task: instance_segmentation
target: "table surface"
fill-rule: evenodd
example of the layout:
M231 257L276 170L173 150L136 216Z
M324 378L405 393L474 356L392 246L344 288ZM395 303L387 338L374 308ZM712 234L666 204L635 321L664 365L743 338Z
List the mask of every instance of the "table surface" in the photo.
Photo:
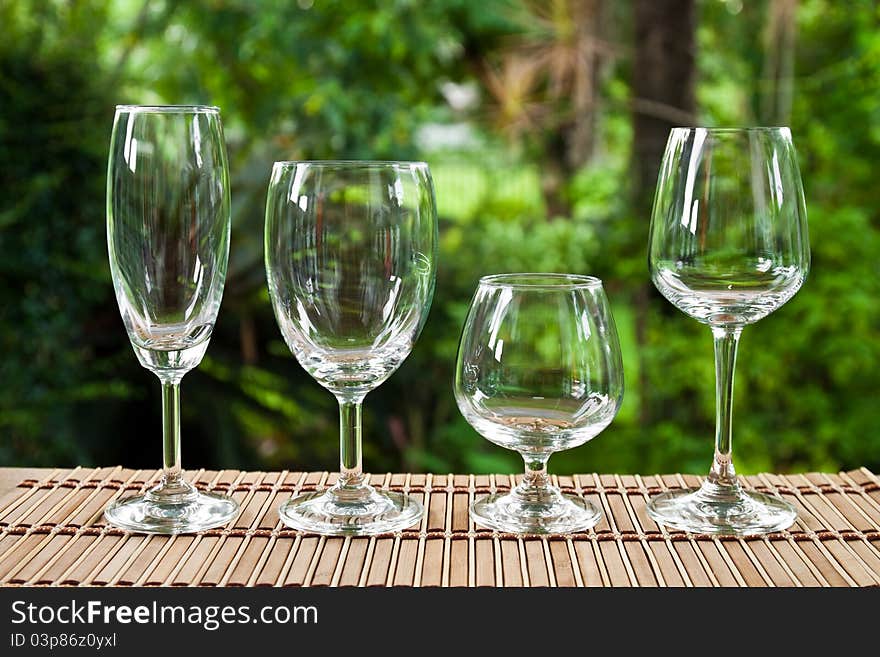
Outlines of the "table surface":
M880 479L864 468L848 472L742 476L744 486L780 495L798 507L798 522L787 531L745 539L691 535L657 526L646 513L646 501L656 492L697 484L699 477L678 474L657 476L594 474L552 477L565 491L586 497L603 509L603 519L590 531L564 536L519 536L482 529L469 522L468 508L475 496L516 485L517 475L371 474L372 485L407 491L427 507L420 525L396 534L373 537L326 537L290 530L279 522L276 507L294 493L324 488L336 481L333 472L194 471L186 474L200 488L226 492L240 502L240 514L224 528L175 537L132 534L104 525L101 511L115 498L141 491L158 478L158 471L82 467L73 469L0 469L0 585L158 586L730 586L880 586Z

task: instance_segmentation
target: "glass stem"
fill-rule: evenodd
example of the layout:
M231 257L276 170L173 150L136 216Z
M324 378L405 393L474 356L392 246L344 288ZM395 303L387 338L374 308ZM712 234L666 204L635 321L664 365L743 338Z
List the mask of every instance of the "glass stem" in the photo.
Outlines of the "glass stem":
M714 459L708 478L708 483L723 487L738 487L736 475L732 460L732 418L735 364L738 344L742 327L713 327L716 376L716 425Z
M528 488L540 489L545 488L549 485L549 476L547 472L547 462L550 456L542 456L538 457L532 456L524 456L525 469L522 486Z
M162 483L163 487L178 487L180 483L182 470L181 465L180 426L180 407L179 382L171 381L162 381L163 451L163 470Z
M353 400L340 400L340 479L337 488L362 488L364 477L362 470L362 398Z
M542 455L523 454L525 469L522 482L510 494L528 504L547 504L553 502L557 498L556 490L550 486L549 476L547 472L547 464L550 454Z

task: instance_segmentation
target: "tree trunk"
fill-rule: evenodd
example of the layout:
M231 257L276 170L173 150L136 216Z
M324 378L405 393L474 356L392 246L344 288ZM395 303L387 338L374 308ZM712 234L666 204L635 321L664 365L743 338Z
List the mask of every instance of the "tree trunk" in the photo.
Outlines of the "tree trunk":
M554 4L564 17L563 22L573 22L572 33L557 34L562 38L561 45L570 47L579 61L568 73L565 80L555 79L553 65L547 73L550 79L547 102L552 105L563 103L568 105L555 129L545 138L542 188L549 218L560 217L570 218L572 211L570 200L567 196L567 186L572 177L593 158L596 151L598 130L601 108L601 85L610 57L602 39L608 29L604 0L570 0Z
M643 229L634 234L631 249L644 251L657 177L670 129L678 125L693 125L695 121L695 0L635 0L635 53L632 84L634 137L631 167L633 178L632 198L634 211L643 222ZM640 354L644 355L651 298L651 287L646 275L644 284L638 287L634 298L635 332ZM640 364L638 381L641 423L646 425L651 420L649 385L645 363L643 359Z
M633 116L634 138L633 150L634 198L636 210L645 218L649 217L659 168L669 131L673 127L695 122L695 31L696 13L694 0L635 0L635 56L633 76Z
M794 58L796 34L796 20L797 0L771 0L768 9L768 21L765 36L765 56L761 95L761 114L760 119L763 124L776 126L787 125L790 119L794 80Z
M589 162L595 154L597 143L596 135L600 117L601 105L600 88L605 75L609 58L608 50L602 45L603 40L608 41L609 26L606 19L606 10L604 0L579 0L572 12L577 20L577 42L582 44L582 56L585 61L584 74L574 76L570 96L572 104L572 119L570 125L565 126L566 140L566 162L568 169L575 172Z

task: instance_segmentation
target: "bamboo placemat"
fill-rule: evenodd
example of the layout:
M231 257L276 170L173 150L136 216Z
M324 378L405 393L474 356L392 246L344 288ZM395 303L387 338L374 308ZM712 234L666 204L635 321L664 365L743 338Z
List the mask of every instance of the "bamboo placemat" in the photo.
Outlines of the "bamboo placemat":
M601 506L604 517L592 531L561 537L519 537L476 528L469 520L468 507L475 495L508 488L519 478L506 475L372 474L372 485L408 491L427 507L421 524L399 534L367 538L322 537L286 529L278 521L277 506L295 492L331 486L336 476L330 473L199 471L187 475L201 488L230 492L242 506L238 518L223 529L173 537L136 535L105 526L101 511L114 498L152 485L159 472L113 468L57 470L42 480L26 480L0 500L0 585L170 586L824 586L880 586L880 478L865 469L837 474L759 475L741 478L746 487L779 493L798 508L798 522L788 531L751 539L714 538L669 531L655 524L646 514L646 499L659 491L697 484L698 477L682 474L654 476L592 474L554 477L556 484Z

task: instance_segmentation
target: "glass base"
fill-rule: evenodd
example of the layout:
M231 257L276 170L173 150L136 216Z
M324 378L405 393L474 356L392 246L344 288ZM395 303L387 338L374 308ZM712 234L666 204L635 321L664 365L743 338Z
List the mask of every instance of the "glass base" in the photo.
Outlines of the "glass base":
M281 505L279 512L282 522L291 528L324 535L372 535L390 533L412 528L420 522L423 514L423 507L419 502L404 493L393 491L378 491L367 485L340 490L335 487L326 491L306 493L290 499Z
M693 533L717 535L747 536L781 531L793 525L797 515L794 507L780 498L756 492L743 490L740 486L720 486L706 481L700 488L672 491L652 498L648 505L648 513L655 522L671 528Z
M196 490L189 483L175 488L169 493L161 485L144 494L122 498L107 508L104 513L105 520L113 526L130 531L153 534L174 534L191 533L223 526L235 517L240 509L238 503L230 497Z
M555 488L546 488L537 498L518 494L516 488L512 493L496 494L476 499L470 508L471 518L476 524L503 532L523 534L564 534L584 531L594 526L602 516L600 510L590 502L573 495L564 495Z

